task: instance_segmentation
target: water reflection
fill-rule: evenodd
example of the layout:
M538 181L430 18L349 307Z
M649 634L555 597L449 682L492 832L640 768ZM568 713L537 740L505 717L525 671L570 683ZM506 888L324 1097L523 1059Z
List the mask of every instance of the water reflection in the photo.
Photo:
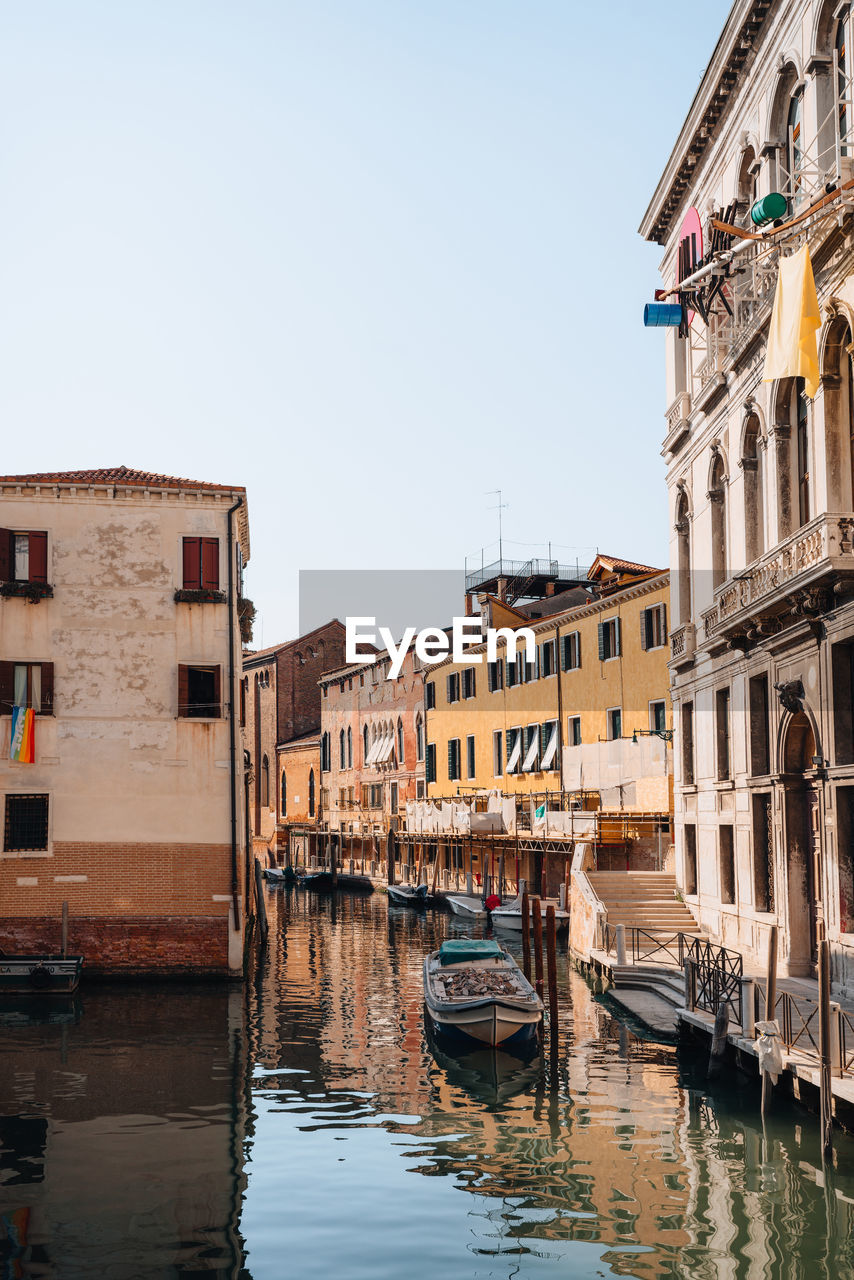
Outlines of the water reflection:
M32 1016L0 1009L0 1276L5 1277L283 1277L490 1277L587 1276L785 1278L854 1275L852 1142L837 1136L838 1169L823 1176L815 1120L781 1101L762 1130L755 1088L735 1077L708 1097L702 1067L668 1048L639 1040L596 1001L580 976L564 965L559 1058L525 1063L500 1052L451 1053L424 1034L422 957L446 936L473 930L453 917L389 910L384 897L340 899L270 890L270 942L247 988L86 988L73 1006Z

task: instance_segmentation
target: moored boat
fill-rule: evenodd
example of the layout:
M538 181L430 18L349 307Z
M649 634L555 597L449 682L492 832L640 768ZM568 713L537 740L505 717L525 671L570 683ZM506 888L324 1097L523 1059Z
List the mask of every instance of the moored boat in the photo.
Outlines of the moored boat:
M436 1031L495 1047L515 1046L533 1038L543 1015L542 1001L508 952L493 940L453 939L444 941L439 950L428 955L424 963L424 989L425 1005Z
M416 887L404 884L387 886L387 892L390 903L400 906L405 906L416 909L422 909L427 906L430 899L429 888L427 884L423 884Z
M451 911L456 915L472 920L486 920L489 914L482 900L478 897L453 894L455 895L446 895L446 901Z
M493 925L518 932L522 931L522 903L521 896L513 901L494 908L490 915ZM557 931L565 930L569 924L569 912L555 905L555 919ZM545 918L546 902L541 902L543 920ZM529 913L532 900L529 898Z
M338 873L336 886L333 886L332 874L327 870L304 875L297 883L298 887L317 892L330 892L334 888L352 892L371 893L375 890L370 879L366 876Z
M278 885L292 885L296 883L298 878L296 871L293 867L268 867L263 869L263 876L268 883Z
M32 996L71 995L79 985L83 962L83 956L64 956L59 954L24 955L0 953L0 996Z

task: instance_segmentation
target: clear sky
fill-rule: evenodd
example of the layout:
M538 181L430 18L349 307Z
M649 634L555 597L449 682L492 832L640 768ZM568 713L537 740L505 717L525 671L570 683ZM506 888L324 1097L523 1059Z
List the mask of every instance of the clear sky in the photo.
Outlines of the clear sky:
M489 490L503 489L505 554L590 558L593 548L655 564L666 564L662 336L642 328L642 308L656 286L659 249L642 243L636 229L726 18L728 4L474 0L0 0L0 412L3 472L126 466L248 487L252 543L248 582L269 645L296 632L300 569L451 569L496 553L497 520Z

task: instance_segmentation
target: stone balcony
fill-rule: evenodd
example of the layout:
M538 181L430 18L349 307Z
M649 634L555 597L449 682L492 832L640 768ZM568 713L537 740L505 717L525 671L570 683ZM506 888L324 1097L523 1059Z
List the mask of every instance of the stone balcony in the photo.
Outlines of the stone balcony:
M671 649L671 656L670 665L677 669L682 666L693 663L695 648L695 626L689 623L673 630L670 637Z
M662 448L662 455L666 457L678 451L689 436L691 428L690 416L691 412L691 396L686 392L680 392L666 413L667 431Z
M841 580L854 578L854 516L821 515L806 524L753 564L721 585L714 593L714 606L702 615L705 642L725 641L735 648L747 648L754 642L775 634L800 619L815 619L834 606L834 589Z

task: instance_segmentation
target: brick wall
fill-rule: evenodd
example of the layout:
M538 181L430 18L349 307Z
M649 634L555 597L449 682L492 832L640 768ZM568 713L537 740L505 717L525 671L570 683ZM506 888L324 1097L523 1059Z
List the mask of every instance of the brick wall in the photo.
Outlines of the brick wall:
M84 976L161 977L228 977L228 923L226 917L130 917L119 920L100 917L72 917L69 923L69 954L84 956ZM10 917L0 921L0 948L9 953L58 952L61 944L61 923L54 917Z

